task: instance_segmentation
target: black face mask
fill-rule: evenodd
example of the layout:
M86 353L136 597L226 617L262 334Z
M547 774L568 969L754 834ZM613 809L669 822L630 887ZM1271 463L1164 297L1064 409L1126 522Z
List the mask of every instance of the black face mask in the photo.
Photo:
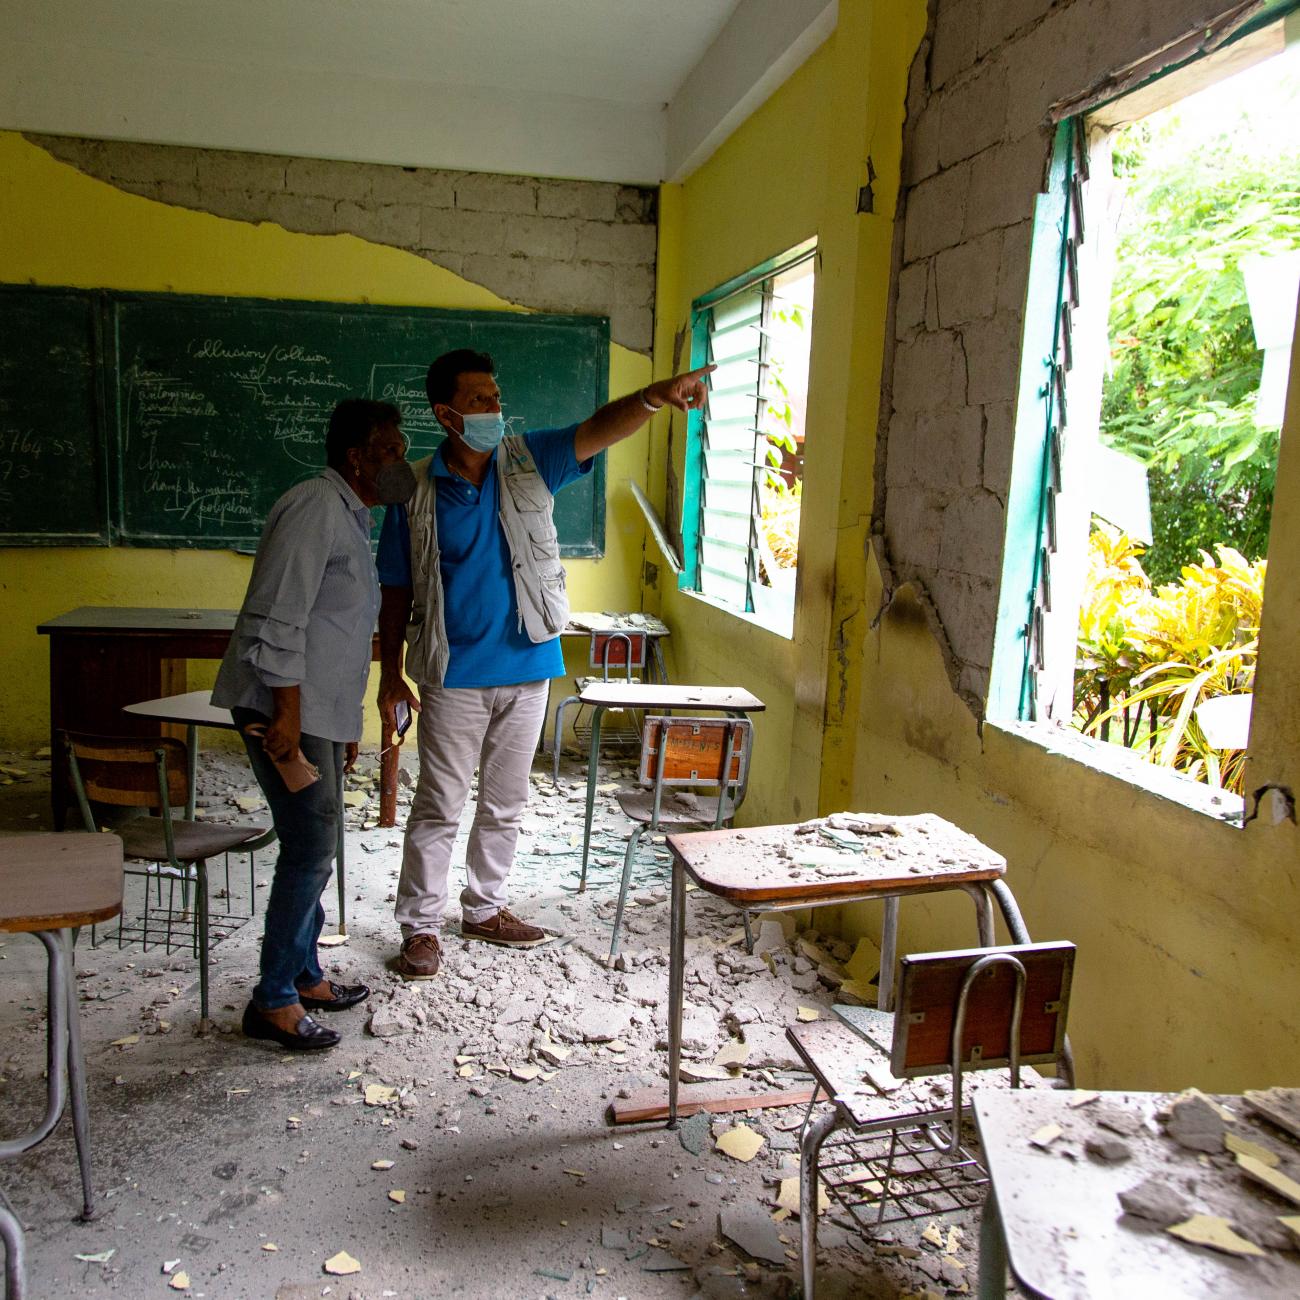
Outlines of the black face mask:
M376 498L382 505L405 504L410 500L416 491L417 479L409 463L403 459L385 464L378 471L373 480Z

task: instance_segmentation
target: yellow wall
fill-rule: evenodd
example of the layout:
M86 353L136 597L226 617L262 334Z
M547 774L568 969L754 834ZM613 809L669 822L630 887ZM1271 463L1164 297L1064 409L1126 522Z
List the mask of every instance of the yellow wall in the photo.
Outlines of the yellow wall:
M182 293L313 299L466 309L515 310L509 302L416 256L349 237L292 234L271 223L257 225L221 219L123 193L58 162L14 133L0 133L0 281ZM22 747L48 743L47 645L33 630L40 621L82 604L235 608L241 602L251 561L231 552L115 548L5 549L0 560L0 670L6 683L23 682L23 690L6 692L0 745ZM570 591L575 608L638 608L644 524L624 482L644 476L646 446L643 434L611 451L608 468L607 550L604 559L569 561ZM615 345L611 350L609 393L620 395L648 383L651 367L646 359ZM193 665L194 684L207 682L214 666ZM377 718L369 707L367 736L377 738Z
M657 370L665 372L692 299L814 233L820 243L795 641L772 636L659 582L682 675L703 682L737 681L771 705L758 723L748 822L786 821L840 808L900 813L927 810L946 816L1007 856L1010 882L1035 937L1072 939L1080 947L1071 1025L1082 1082L1110 1086L1237 1088L1295 1080L1300 1073L1300 965L1294 933L1300 902L1300 840L1293 822L1236 829L1156 797L990 725L983 729L952 690L937 646L917 603L904 592L873 630L883 585L867 546L904 78L924 25L924 6L841 0L838 29L829 43L683 187L666 187L662 204ZM1300 397L1295 386L1279 474L1249 788L1272 780L1299 789L1300 663ZM903 951L968 946L975 937L969 900L956 893L908 903L903 909ZM856 217L852 206L868 152L877 170L876 215ZM651 480L662 502L667 432L656 426ZM877 930L880 909L861 905L841 918L850 929ZM673 429L673 468L681 478L684 428Z

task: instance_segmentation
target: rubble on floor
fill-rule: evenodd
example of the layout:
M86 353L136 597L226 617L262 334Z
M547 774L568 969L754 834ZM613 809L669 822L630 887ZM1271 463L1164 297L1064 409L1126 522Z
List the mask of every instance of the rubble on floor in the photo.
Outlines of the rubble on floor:
M38 1151L0 1167L4 1187L27 1225L33 1292L75 1296L158 1293L185 1275L188 1296L273 1296L425 1297L435 1295L788 1296L798 1287L797 1142L802 1106L697 1115L670 1133L660 1123L610 1128L605 1111L615 1101L667 1083L668 850L647 836L634 869L622 949L612 969L605 962L628 825L609 792L631 773L616 762L602 764L587 892L577 893L586 775L568 764L558 789L538 764L512 879L512 906L555 938L528 952L460 940L454 916L443 928L444 966L436 979L405 984L391 968L398 940L391 913L401 858L401 832L378 827L378 764L369 753L346 782L348 938L321 953L330 978L372 986L368 1004L329 1021L345 1033L341 1048L308 1059L244 1040L237 1027L254 975L274 849L230 874L231 916L212 955L214 1035L197 1038L197 967L188 948L117 947L111 929L78 953L99 1219L74 1224L76 1171L67 1123ZM844 1000L874 1001L875 949L797 927L789 913L756 920L752 955L735 911L695 890L689 896L683 1079L732 1080L759 1093L809 1085L784 1031ZM893 1226L868 1239L838 1209L826 1208L819 1226L819 1294L826 1297L967 1294L974 1273L974 1214ZM11 1116L31 1116L43 1084L43 964L5 935L0 966L0 1098ZM216 820L264 822L268 813L240 752L222 749L201 755L199 815ZM48 761L0 754L0 780L47 781ZM413 753L402 754L399 827L411 797ZM453 909L458 889L470 803L453 863ZM336 928L334 884L325 893L327 937Z

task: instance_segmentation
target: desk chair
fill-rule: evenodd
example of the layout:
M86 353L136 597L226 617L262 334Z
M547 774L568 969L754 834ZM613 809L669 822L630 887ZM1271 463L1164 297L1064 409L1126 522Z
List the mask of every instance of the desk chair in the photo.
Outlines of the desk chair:
M618 953L620 929L636 849L643 835L663 830L718 829L732 820L746 793L752 745L752 727L747 719L651 716L644 718L637 786L620 788L615 794L622 811L635 823L626 849L609 955L611 964Z
M978 1156L965 1145L970 1118L962 1098L965 1085L989 1087L989 1082L965 1079L968 1072L1007 1068L1011 1088L1021 1087L1021 1066L1053 1064L1070 1086L1073 1082L1066 1044L1066 1023L1075 952L1073 944L1056 942L913 955L902 958L896 1012L891 1014L865 1008L841 1009L859 1028L828 1021L788 1028L786 1035L815 1078L816 1087L800 1137L800 1204L804 1300L814 1300L819 1184L867 1232L889 1222L947 1214L979 1203L989 1178ZM916 1095L879 1096L864 1074L867 1066L883 1067L897 1079L948 1075L948 1104L918 1106ZM823 1092L833 1107L814 1119L812 1109ZM827 1140L841 1128L852 1132L834 1143ZM1038 1085L1038 1076L1030 1070L1030 1086Z
M207 858L232 851L253 848L267 836L268 828L182 820L172 816L172 807L185 807L190 793L186 745L174 738L100 737L63 732L63 742L78 803L87 831L99 830L90 802L125 808L159 808L159 815L130 817L111 828L123 841L125 856L157 865L141 871L125 868L126 874L157 878L161 868L168 867L182 880L183 903L187 905L189 879L195 879L197 921L193 948L200 965L201 1031L209 1028L209 907ZM146 884L145 938L148 938L148 889Z
M575 693L559 702L556 709L553 736L553 782L558 785L559 777L563 716L566 709L570 704L580 703L581 692L592 683L610 681L610 668L624 668L628 682L633 681L633 669L645 677L649 638L645 632L633 630L613 632L593 631L590 636L589 667L601 670L599 676L590 675L574 679Z

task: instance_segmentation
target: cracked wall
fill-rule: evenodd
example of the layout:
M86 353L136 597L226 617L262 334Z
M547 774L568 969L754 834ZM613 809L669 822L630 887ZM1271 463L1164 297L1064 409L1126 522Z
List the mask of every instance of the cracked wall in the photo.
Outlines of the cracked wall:
M352 234L369 242L404 249L513 303L547 313L609 315L612 342L645 354L652 346L657 220L656 189L598 182L565 181L30 134L28 139L88 175L145 198L242 222L273 222L292 232L314 235Z
M1085 94L1123 68L1153 56L1226 16L1255 7L1221 0L1184 0L1136 5L1124 0L931 0L929 32L913 63L904 136L904 195L896 244L894 331L885 367L873 527L882 544L886 598L908 583L927 595L946 634L945 661L953 687L979 716L987 697L999 587L1033 211L1050 155L1053 104Z

